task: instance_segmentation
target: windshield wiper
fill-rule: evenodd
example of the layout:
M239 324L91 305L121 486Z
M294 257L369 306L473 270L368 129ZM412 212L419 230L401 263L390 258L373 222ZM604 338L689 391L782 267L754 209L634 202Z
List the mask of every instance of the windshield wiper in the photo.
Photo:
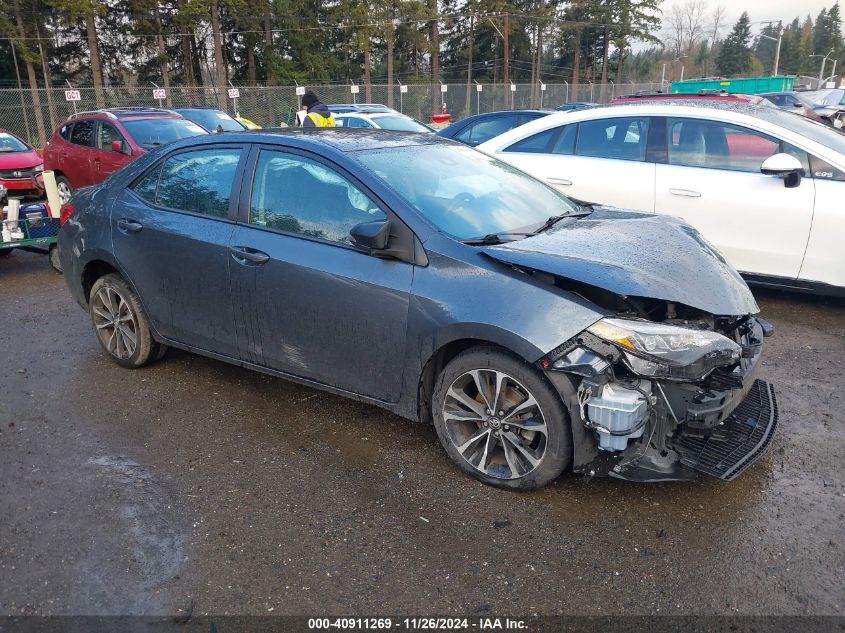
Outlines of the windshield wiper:
M482 237L461 240L462 243L472 245L492 245L503 244L514 240L505 239L501 236L516 236L525 237L534 235L536 233L530 232L501 232L488 234Z

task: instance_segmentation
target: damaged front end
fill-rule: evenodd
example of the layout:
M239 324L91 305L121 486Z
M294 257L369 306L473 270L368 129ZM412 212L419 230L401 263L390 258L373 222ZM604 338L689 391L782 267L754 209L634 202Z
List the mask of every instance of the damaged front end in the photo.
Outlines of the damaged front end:
M638 481L688 480L700 472L726 480L735 478L764 452L772 438L777 424L777 410L773 388L757 377L764 338L772 333L770 324L751 315L719 317L680 304L659 302L662 306L650 306L648 319L632 314L604 318L546 355L538 362L568 403L573 425L574 471Z

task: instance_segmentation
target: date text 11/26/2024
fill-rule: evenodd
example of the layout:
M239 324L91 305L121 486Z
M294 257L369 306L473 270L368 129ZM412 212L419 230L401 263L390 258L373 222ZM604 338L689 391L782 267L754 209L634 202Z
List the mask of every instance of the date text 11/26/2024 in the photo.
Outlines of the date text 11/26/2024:
M309 618L308 623L308 630L327 630L334 629L358 631L369 630L387 630L391 629L410 630L520 630L524 631L528 629L527 623L520 619L490 617L472 618L430 618L423 617L398 619L386 618Z

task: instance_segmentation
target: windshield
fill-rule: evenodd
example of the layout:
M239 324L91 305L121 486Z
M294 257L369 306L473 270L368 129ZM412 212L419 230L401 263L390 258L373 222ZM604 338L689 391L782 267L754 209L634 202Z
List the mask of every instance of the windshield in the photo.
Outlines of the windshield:
M400 195L423 216L444 232L460 240L478 239L489 234L500 234L537 229L550 217L580 211L579 207L563 195L517 169L470 148L451 145L418 145L375 150L361 150L355 153L360 162Z
M216 132L219 126L225 131L238 132L244 131L244 126L239 123L225 112L218 110L194 109L178 109L177 112L181 114L186 118L200 125L210 132Z
M0 132L0 153L23 152L31 151L29 147L16 137L8 133Z
M791 131L806 137L839 153L845 155L845 134L838 131L822 123L814 121L802 116L796 116L792 113L777 108L771 109L765 109L757 108L752 114L757 117L776 124Z
M825 90L821 90L804 93L805 97L813 102L814 105L845 105L845 89L829 89Z
M171 118L152 118L121 121L123 125L138 145L142 147L150 148L168 144L184 138L208 134L205 130L191 121L183 119Z
M380 128L388 130L412 132L431 132L431 129L409 117L398 115L387 115L385 116L373 117Z

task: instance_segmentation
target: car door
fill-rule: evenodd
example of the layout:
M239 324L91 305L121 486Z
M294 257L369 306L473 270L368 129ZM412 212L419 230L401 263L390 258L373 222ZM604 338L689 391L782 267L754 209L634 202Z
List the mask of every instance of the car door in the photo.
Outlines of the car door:
M798 188L786 188L782 179L761 174L760 168L764 160L773 154L785 152L795 155L805 166L805 174L809 175L808 154L771 136L745 127L717 121L684 117L655 118L655 125L665 126L667 150L666 164L657 164L655 212L682 217L697 229L741 272L792 278L798 277L808 240L812 221L815 190L813 178L803 178Z
M98 121L95 146L92 152L92 169L95 182L101 182L132 160L131 156L121 151L114 151L111 144L115 141L121 142L126 151L131 151L128 144L122 135L114 125L106 121Z
M585 201L636 210L652 212L654 207L654 185L655 165L648 153L650 118L645 116L594 119L571 123L542 131L516 142L503 149L499 155L502 159L533 175L572 197Z
M398 401L403 372L402 368L413 265L403 262L375 257L352 245L348 231L359 223L384 219L388 213L361 184L334 165L311 155L266 147L254 150L250 171L255 177L242 191L239 222L232 239L232 282L239 333L246 359L255 364L382 401Z
M229 279L231 259L228 248L235 225L237 204L232 195L234 184L240 182L246 151L242 145L201 146L175 152L160 161L122 193L113 206L111 215L113 248L117 260L138 292L157 331L168 339L198 349L235 358L239 357Z
M88 120L79 120L74 123L69 135L69 143L64 149L61 162L64 174L74 189L95 184L91 161L95 136L96 120L86 119Z

